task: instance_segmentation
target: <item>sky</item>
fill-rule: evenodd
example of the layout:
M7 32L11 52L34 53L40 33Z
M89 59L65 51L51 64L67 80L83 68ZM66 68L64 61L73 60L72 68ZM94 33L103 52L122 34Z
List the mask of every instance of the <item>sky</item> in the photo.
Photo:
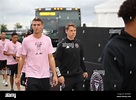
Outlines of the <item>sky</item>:
M86 25L91 25L95 20L95 14L94 7L98 5L107 1L108 0L0 0L0 24L6 24L8 29L10 30L14 29L16 23L20 23L23 27L25 30L25 28L29 28L31 21L34 18L35 14L35 10L36 8L53 7L77 7L81 9L81 21L82 23L86 23Z

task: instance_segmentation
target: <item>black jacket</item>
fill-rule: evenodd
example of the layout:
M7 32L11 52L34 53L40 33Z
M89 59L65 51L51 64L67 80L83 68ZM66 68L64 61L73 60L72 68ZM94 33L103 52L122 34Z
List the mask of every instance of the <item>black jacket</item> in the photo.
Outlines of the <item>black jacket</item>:
M83 53L83 49L80 41L76 39L71 41L67 38L66 38L60 42L57 47L57 49L55 53L55 56L56 66L59 67L60 72L62 76L75 76L87 71L85 65L84 66Z
M103 52L102 63L102 67L104 68L105 72L105 74L103 78L104 84L104 90L107 91L128 91L128 90L132 91L136 91L136 38L135 38L131 36L123 30L122 29L121 34L117 35L110 39L106 46L105 47Z

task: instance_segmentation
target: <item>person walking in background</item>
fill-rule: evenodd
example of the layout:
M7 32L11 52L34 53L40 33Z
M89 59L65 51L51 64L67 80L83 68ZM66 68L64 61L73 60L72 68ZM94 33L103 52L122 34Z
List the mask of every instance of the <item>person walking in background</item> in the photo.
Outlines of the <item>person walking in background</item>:
M8 80L7 69L6 65L7 63L7 56L4 55L3 52L5 44L11 40L7 39L6 38L6 33L4 32L1 33L0 47L0 69L3 76L3 79L2 84L3 82L5 86L8 86L7 78Z
M121 31L121 33L112 37L106 45L103 52L102 61L102 67L104 68L105 72L105 74L103 78L104 84L104 91L136 91L136 84L135 86L136 80L136 60L135 62L136 56L136 0L125 0L120 7L120 8L118 12L118 16L122 18L124 22L125 26Z
M83 48L81 43L78 39L74 38L76 37L76 25L73 23L68 23L65 28L65 31L67 35L67 37L58 44L57 49L55 53L55 58L57 69L58 79L62 86L63 86L62 91L73 91L71 90L78 91L82 91L86 89L83 87L84 83L84 78L87 78L88 76L87 70L84 64Z
M21 70L22 70L24 63L26 64L25 67L25 73L27 78L26 87L26 91L49 91L50 89L50 68L51 68L53 76L53 84L55 87L58 83L58 79L56 73L56 67L53 55L54 51L54 49L52 45L51 39L43 34L42 35L44 25L42 20L39 18L35 18L32 20L32 24L33 34L23 39L22 46L22 53L20 59L19 69L18 72L18 76L16 79L16 83L17 85L20 81Z
M12 40L10 42L6 43L6 44L4 48L4 53L3 51L4 55L8 56L7 57L7 63L8 73L10 77L10 81L11 91L14 91L14 87L13 89L14 83L14 74L16 78L17 77L18 63L16 59L16 54L17 48L21 46L21 44L22 43L18 42L18 34L13 32L12 35ZM20 90L20 86L19 85L17 86L18 90Z

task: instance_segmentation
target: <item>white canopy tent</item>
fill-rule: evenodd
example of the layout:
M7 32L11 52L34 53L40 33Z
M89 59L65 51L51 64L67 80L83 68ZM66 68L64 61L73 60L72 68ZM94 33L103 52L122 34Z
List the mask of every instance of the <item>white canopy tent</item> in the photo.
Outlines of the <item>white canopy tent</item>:
M109 0L107 1L106 2L99 5L95 6L95 11L97 20L96 22L96 26L101 27L124 27L124 23L121 17L120 19L117 14L118 10L119 10L120 6L123 2L124 1L126 0Z

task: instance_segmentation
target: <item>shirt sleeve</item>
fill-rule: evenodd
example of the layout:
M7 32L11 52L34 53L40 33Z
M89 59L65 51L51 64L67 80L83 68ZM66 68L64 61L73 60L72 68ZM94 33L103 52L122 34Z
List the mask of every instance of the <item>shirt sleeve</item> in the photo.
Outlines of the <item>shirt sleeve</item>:
M60 68L61 64L60 63L62 60L62 56L63 52L62 48L63 50L62 45L63 44L59 43L56 50L55 54L55 58L56 66Z
M9 43L7 42L4 47L4 50L2 50L7 52L8 50Z
M20 54L24 55L27 55L27 43L25 39L22 41L22 53Z
M80 53L80 65L83 71L86 72L87 72L87 69L84 63L84 54L82 44L80 43L81 48Z
M52 44L50 37L49 39L49 45L48 54L51 54L55 52L55 51Z

